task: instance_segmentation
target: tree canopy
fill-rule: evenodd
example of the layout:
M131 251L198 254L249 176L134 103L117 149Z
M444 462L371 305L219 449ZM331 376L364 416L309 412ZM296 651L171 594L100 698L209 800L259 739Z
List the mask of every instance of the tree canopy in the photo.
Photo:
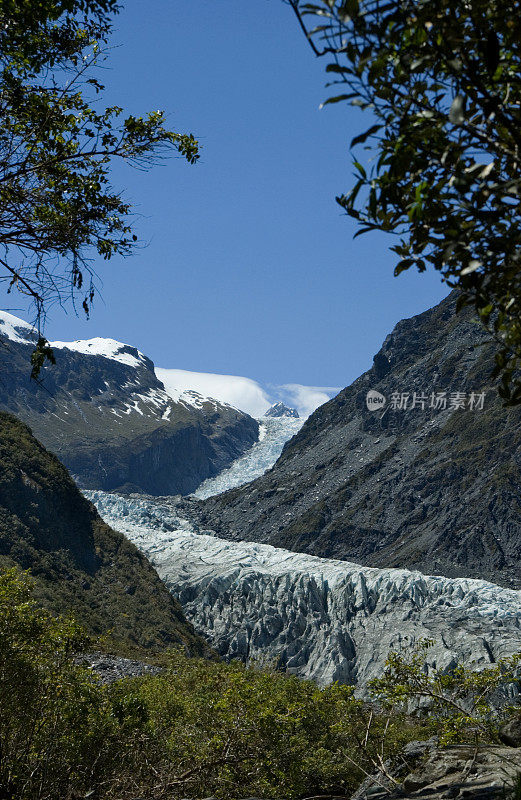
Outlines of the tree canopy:
M354 181L350 190L336 198L341 207L360 224L356 235L378 229L395 235L399 241L392 247L398 258L395 275L415 266L421 273L431 266L440 272L447 284L460 290L459 306L474 304L481 319L498 341L495 376L501 375L500 392L508 404L521 403L521 227L520 222L521 158L521 3L517 0L370 0L319 0L313 3L288 0L316 55L328 58L326 69L336 90L323 104L347 102L371 113L371 125L352 140L351 147L363 152L353 157Z
M88 315L95 293L93 258L130 254L137 240L130 221L130 206L110 184L109 165L117 158L139 167L148 166L173 149L193 164L198 158L198 143L191 134L181 134L167 129L163 111L153 111L144 116L124 115L120 106L102 107L103 86L99 80L99 65L105 58L112 17L119 10L114 0L0 0L0 279L8 283L8 291L17 290L33 300L38 329L50 302L77 301ZM38 371L44 358L53 356L43 335L33 356L34 372Z

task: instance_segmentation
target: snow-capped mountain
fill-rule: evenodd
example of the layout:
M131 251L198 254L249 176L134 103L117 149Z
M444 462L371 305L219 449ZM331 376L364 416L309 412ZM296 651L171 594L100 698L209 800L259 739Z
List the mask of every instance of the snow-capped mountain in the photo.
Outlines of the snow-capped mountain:
M336 680L362 686L370 679L381 674L388 651L406 649L425 637L436 641L427 658L439 668L474 662L477 667L489 665L499 658L519 651L521 642L521 592L506 589L481 580L447 578L398 569L367 568L348 562L321 558L256 543L227 541L198 529L179 516L179 505L94 492L88 493L104 520L125 534L150 558L162 579L180 601L188 619L223 657L280 664L289 672L326 684Z
M270 407L265 413L264 417L269 417L278 418L282 417L297 418L300 416L297 410L293 408L290 408L282 402L277 402Z
M142 367L155 373L157 378L157 372L152 361L134 347L109 338L102 338L98 337L88 340L78 340L73 342L51 341L50 345L54 352L61 349L85 355L102 357L138 369ZM167 404L161 417L168 419L169 414L168 409L174 403L198 409L207 408L217 409L224 406L231 408L230 404L221 402L212 397L207 397L192 389L175 388L171 386L167 390L164 384L154 396L142 397L142 413L147 413L147 401L156 407L160 404Z
M180 389L193 389L205 395L216 398L221 402L228 403L256 418L263 417L274 404L295 407L299 416L306 418L319 406L326 402L338 393L340 387L320 387L298 384L267 385L247 377L234 375L206 373L175 369L156 368L156 373L168 392L175 398Z
M174 398L156 375L153 362L135 347L110 339L97 338L72 342L51 342L57 365L43 367L40 384L30 380L30 355L37 336L30 325L7 313L0 311L0 369L5 378L0 384L0 408L13 413L29 425L40 440L62 460L83 486L108 490L127 489L155 494L189 493L208 477L215 475L235 460L258 439L258 423L246 414L228 405L190 390L180 390Z

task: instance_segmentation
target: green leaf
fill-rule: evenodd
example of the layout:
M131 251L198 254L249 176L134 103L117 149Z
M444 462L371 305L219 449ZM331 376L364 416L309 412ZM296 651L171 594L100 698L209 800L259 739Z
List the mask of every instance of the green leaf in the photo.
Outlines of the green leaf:
M397 264L394 270L394 275L395 277L404 271L408 270L415 262L415 259L408 258L410 259L404 259Z
M382 129L383 125L379 124L374 124L368 129L363 133L358 135L353 138L350 144L350 148L352 148L358 144L363 143L372 135Z
M352 98L354 94L342 94L326 99L319 107L320 109L329 104L332 104L344 101Z
M330 72L342 74L348 73L352 72L352 69L348 67L344 67L336 63L331 63L326 66L326 72Z

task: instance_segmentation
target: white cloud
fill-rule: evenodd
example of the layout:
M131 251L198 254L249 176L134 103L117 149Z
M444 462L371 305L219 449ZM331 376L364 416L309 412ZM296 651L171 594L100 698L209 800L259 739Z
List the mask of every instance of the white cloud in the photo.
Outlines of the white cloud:
M316 387L297 384L288 384L277 387L277 391L280 397L288 406L297 408L299 415L306 418L318 407L326 402L337 394L341 389L337 387Z
M273 401L259 383L249 378L238 376L194 372L176 369L166 369L156 368L156 375L163 383L167 392L176 400L179 396L179 391L194 390L207 397L211 397L220 401L228 403L254 417L260 417L269 407Z
M265 387L255 380L240 376L193 372L185 370L156 368L157 377L162 381L168 394L176 401L182 391L194 390L205 396L227 403L255 417L261 417L273 403L280 401L297 409L301 417L305 418L321 405L337 394L340 388L330 387L316 387L297 384L289 384Z

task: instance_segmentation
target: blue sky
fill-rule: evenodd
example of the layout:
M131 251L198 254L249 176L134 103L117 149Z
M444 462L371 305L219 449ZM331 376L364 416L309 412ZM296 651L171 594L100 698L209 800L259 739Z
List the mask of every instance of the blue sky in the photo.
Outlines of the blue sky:
M368 234L353 241L354 225L335 204L334 197L349 188L352 180L348 146L352 137L368 124L360 111L343 104L318 110L327 95L325 62L315 59L302 36L288 6L277 0L127 0L115 21L114 46L104 74L107 104L114 101L133 114L161 108L168 112L171 128L195 133L203 148L201 161L194 167L174 158L146 173L117 166L113 182L136 204L138 233L147 244L132 257L98 265L104 285L89 322L55 308L49 315L47 337L62 340L106 336L136 345L162 367L250 376L265 383L300 383L321 386L344 386L369 367L385 336L397 321L432 306L448 292L436 274L407 274L393 278L392 238ZM24 317L19 300L12 300L4 307Z

